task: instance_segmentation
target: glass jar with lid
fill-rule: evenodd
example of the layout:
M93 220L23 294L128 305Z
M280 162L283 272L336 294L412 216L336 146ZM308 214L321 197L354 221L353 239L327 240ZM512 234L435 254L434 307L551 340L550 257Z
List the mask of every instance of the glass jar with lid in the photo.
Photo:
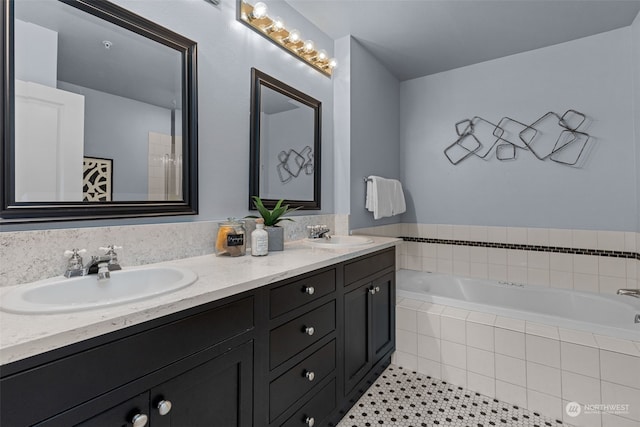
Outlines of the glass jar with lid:
M229 256L233 257L246 255L246 246L244 222L229 217L228 221L224 222L218 224L217 236L215 244L215 252L216 256Z

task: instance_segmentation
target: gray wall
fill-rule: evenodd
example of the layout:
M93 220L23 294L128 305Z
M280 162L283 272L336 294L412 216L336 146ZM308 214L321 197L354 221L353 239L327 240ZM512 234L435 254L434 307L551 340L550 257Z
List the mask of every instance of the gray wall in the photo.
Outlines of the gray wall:
M618 230L634 231L638 227L637 170L635 155L632 80L631 27L622 29L401 83L400 97L402 178L408 193L408 211L403 217L404 222ZM496 122L505 115L529 124L548 111L562 112L571 108L586 113L590 120L587 130L595 139L586 163L581 169L536 160L530 153L520 152L518 161L500 162L493 157L489 162L474 157L453 167L444 156L443 149L456 140L454 124L460 120L477 115Z
M171 110L64 82L59 82L58 88L85 95L85 124L84 155L87 156L113 159L113 201L148 200L148 135L150 131L171 135ZM176 134L181 135L181 129L176 126Z
M225 0L217 7L208 2L184 0L162 1L115 0L114 2L140 15L198 42L199 128L199 184L200 214L196 216L87 221L14 226L2 225L2 231L50 228L71 228L83 226L96 226L223 219L229 216L241 217L248 214L249 139L250 69L254 67L323 102L322 145L322 210L301 212L299 214L333 213L333 81L304 64L236 20L236 1ZM305 32L307 24L288 18L288 25L295 25L305 37L313 38L318 46L331 51L334 41L313 31L313 35Z
M636 170L637 184L636 188L637 192L637 231L640 232L640 12L634 21L632 27L633 49L633 64L634 86L634 109L635 131L636 153Z
M350 88L351 82L351 36L345 36L335 41L334 46L335 56L339 65L335 70L333 75L334 83L334 136L335 140L334 159L334 195L336 214L349 214L351 203L351 184L350 180L351 160L350 140L351 136L351 92Z
M401 215L373 221L373 214L365 209L366 188L363 178L372 175L400 179L399 141L400 127L399 109L400 103L399 93L400 83L392 74L355 39L351 39L350 48L351 67L350 92L350 144L351 148L350 159L350 184L351 188L350 225L352 229L400 222Z

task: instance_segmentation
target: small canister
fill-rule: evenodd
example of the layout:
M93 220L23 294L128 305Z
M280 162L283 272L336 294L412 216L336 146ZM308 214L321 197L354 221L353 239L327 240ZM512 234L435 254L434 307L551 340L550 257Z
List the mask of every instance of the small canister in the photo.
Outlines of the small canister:
M233 257L245 255L246 249L245 233L244 222L229 218L228 221L218 224L217 239L216 237L215 252L216 256L231 256Z

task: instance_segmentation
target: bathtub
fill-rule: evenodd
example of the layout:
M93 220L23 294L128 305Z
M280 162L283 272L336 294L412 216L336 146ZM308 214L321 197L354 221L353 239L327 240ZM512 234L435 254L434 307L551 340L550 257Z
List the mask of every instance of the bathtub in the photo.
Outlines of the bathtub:
M396 277L398 297L421 300L435 304L457 307L471 311L477 311L570 329L575 329L629 340L640 341L640 310L640 299L628 296L609 295L492 281L488 280L463 278L444 274L405 270L399 270Z

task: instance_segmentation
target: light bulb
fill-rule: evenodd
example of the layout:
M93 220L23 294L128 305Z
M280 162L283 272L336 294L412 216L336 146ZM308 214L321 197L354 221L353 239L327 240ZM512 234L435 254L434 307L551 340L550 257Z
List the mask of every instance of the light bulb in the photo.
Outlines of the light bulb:
M285 27L284 21L279 17L277 17L273 19L272 25L267 29L271 32L282 31Z
M294 29L290 31L286 41L290 43L297 43L300 41L301 37L301 35L299 31L295 29Z
M312 52L315 48L315 43L311 40L306 40L304 43L303 47L303 51L306 53L308 53Z
M322 49L318 51L317 55L316 60L322 61L326 61L328 59L328 55L326 51L327 50Z
M330 58L328 62L328 67L331 69L335 68L337 66L337 62L335 58Z
M251 14L251 18L254 19L259 19L263 18L267 16L268 8L266 4L262 2L258 2L254 5L252 13Z

